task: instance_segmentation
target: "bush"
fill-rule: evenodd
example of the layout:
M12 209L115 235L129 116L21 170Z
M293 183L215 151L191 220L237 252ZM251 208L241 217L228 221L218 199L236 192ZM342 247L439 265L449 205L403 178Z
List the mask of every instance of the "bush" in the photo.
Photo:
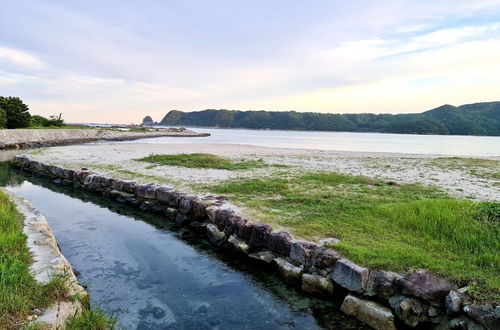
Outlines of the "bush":
M6 113L4 109L0 108L0 129L3 128L5 128L7 123L7 117Z
M33 127L44 127L48 126L48 119L42 116L38 115L33 115L31 118L30 122L30 126Z
M59 116L52 115L49 119L39 115L35 115L31 117L30 126L33 127L61 127L64 125L64 121L62 118L62 114L59 114Z
M18 97L4 97L0 96L0 108L4 109L6 113L7 117L7 121L6 128L20 128L29 127L31 115L28 111L29 109L27 105Z

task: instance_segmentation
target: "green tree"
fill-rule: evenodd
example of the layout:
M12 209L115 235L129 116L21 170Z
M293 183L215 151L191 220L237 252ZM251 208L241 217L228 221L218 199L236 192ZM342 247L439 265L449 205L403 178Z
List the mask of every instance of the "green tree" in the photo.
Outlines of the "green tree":
M5 128L7 123L7 116L5 110L4 111L1 107L0 110L0 129L3 128Z
M64 125L64 121L62 118L62 114L57 115L59 116L54 115L50 116L50 120L44 117L39 115L35 115L31 116L30 125L32 127L61 127Z
M0 108L3 108L5 110L7 117L7 128L18 128L29 127L31 115L28 113L29 109L27 105L18 97L0 97Z
M44 127L48 126L48 119L42 116L38 115L32 115L30 121L30 126L33 127Z

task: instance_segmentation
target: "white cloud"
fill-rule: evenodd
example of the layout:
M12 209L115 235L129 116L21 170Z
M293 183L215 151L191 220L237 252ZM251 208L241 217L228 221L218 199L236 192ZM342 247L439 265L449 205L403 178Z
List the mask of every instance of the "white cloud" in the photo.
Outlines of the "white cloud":
M38 70L44 68L44 64L36 57L26 52L19 50L11 48L5 47L0 47L0 64L8 64L12 65L16 68Z

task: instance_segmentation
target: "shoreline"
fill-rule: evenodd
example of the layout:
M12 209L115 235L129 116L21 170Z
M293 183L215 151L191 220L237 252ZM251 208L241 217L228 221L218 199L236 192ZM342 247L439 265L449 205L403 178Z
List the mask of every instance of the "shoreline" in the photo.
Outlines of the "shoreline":
M62 145L80 144L98 141L123 141L147 138L164 137L204 137L211 135L208 133L198 133L188 130L174 129L159 131L151 131L139 132L121 131L106 129L93 129L16 129L10 130L8 129L0 130L0 150L19 149L35 148Z
M374 131L339 131L317 130L305 130L283 129L265 129L237 127L228 127L202 126L184 125L185 127L189 126L190 128L213 129L241 130L262 131L272 131L295 132L310 132L333 133L357 133L376 134L399 135L424 136L440 136L461 137L465 136L470 137L500 137L499 135L470 135L462 134L464 135L448 134L429 134L407 133L397 133ZM172 126L155 125L150 126L142 126L149 128L161 128L170 127Z

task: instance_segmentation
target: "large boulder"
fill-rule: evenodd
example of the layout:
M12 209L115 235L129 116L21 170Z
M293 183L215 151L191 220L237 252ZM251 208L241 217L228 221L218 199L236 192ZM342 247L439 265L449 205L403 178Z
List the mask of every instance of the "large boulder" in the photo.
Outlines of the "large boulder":
M196 219L204 219L207 217L206 210L210 202L211 201L200 199L201 198L196 198L196 199L192 201L192 216Z
M278 232L276 233L271 233L269 237L269 249L274 252L278 253L284 256L289 256L290 254L290 249L293 238L289 233L285 232Z
M207 207L205 211L206 211L206 214L210 222L215 223L216 219L216 214L219 209L221 209L217 206L214 205Z
M389 303L391 307L396 313L399 318L405 323L413 328L419 324L428 320L428 314L427 316L428 306L423 304L418 300L414 298L410 297L406 297L402 295L397 295L389 298Z
M260 265L261 266L269 266L272 264L276 257L275 255L268 251L262 251L258 252L249 254L249 256L250 260Z
M232 215L230 216L229 216L225 222L225 225L224 230L225 234L229 236L230 235L234 233L237 227L237 223L243 220L242 219L240 216Z
M297 284L300 282L302 275L304 271L302 267L298 267L281 258L275 258L274 261L275 265L277 266L278 272L285 282L292 284Z
M179 203L179 212L186 215L191 214L193 209L193 203L196 198L196 196L185 195L181 197Z
M144 185L137 185L135 189L135 195L142 198L149 199L156 199L156 190L157 186L154 184L148 184Z
M178 209L179 208L181 199L185 196L185 195L186 194L175 191L172 191L169 195L170 197L168 202L170 206Z
M368 269L355 264L350 261L346 259L340 259L336 262L332 276L333 281L343 287L350 291L362 293L365 291L368 280L369 275L369 271Z
M135 191L137 184L135 181L119 180L117 180L113 182L113 186L111 186L111 188L129 193L135 193Z
M218 229L222 231L225 227L225 223L228 218L232 215L233 215L233 211L232 210L224 209L218 209L215 216L215 224L217 225Z
M377 270L372 270L370 273L365 294L368 296L376 296L383 299L388 299L396 294L396 284L403 276L397 273L387 271Z
M442 330L440 329L465 330L485 330L486 328L479 324L475 322L470 318L466 316L462 315L459 316L448 321L449 320L444 320L443 319L442 324L440 324L436 329Z
M226 237L224 233L224 232L218 230L217 226L213 224L208 224L206 228L207 232L207 237L210 243L214 245L219 247L224 245L226 241Z
M334 287L332 280L326 277L318 275L306 274L302 274L302 290L309 293L321 295L330 295L333 293Z
M470 317L477 322L485 327L489 330L496 330L500 329L500 308L498 307L494 310L489 309L476 305L468 305L463 308L464 312Z
M445 305L447 313L451 315L451 314L455 314L460 312L464 303L468 301L468 299L466 295L457 291L453 290L451 290L445 298Z
M254 225L258 224L256 221L252 220L243 219L243 220L238 222L236 225L235 232L238 237L244 240L250 240Z
M442 301L444 298L453 288L452 284L448 281L431 273L426 270L418 270L398 281L398 289L402 294L416 297L430 301Z
M334 266L337 260L341 259L341 257L339 253L331 249L330 249L322 247L317 250L314 258L312 262L312 264L315 268L322 269L326 269L330 268Z
M300 242L295 242L291 244L290 251L290 259L295 262L302 265L307 268L311 266L314 257L318 246L314 243L303 241L298 241Z
M156 199L161 202L166 203L168 204L170 201L170 196L173 191L171 188L163 186L159 186L156 190Z
M396 327L394 323L394 315L390 309L372 301L361 299L349 294L344 300L341 307L341 311L348 315L356 317L357 319L375 329L380 330L396 330Z
M263 224L258 224L253 226L252 232L250 236L249 243L252 249L255 250L267 249L268 247L269 240L269 236L272 230L272 229L269 225Z
M249 245L244 241L238 238L233 235L231 235L228 240L228 245L230 249L234 252L244 254L248 254L250 249Z

